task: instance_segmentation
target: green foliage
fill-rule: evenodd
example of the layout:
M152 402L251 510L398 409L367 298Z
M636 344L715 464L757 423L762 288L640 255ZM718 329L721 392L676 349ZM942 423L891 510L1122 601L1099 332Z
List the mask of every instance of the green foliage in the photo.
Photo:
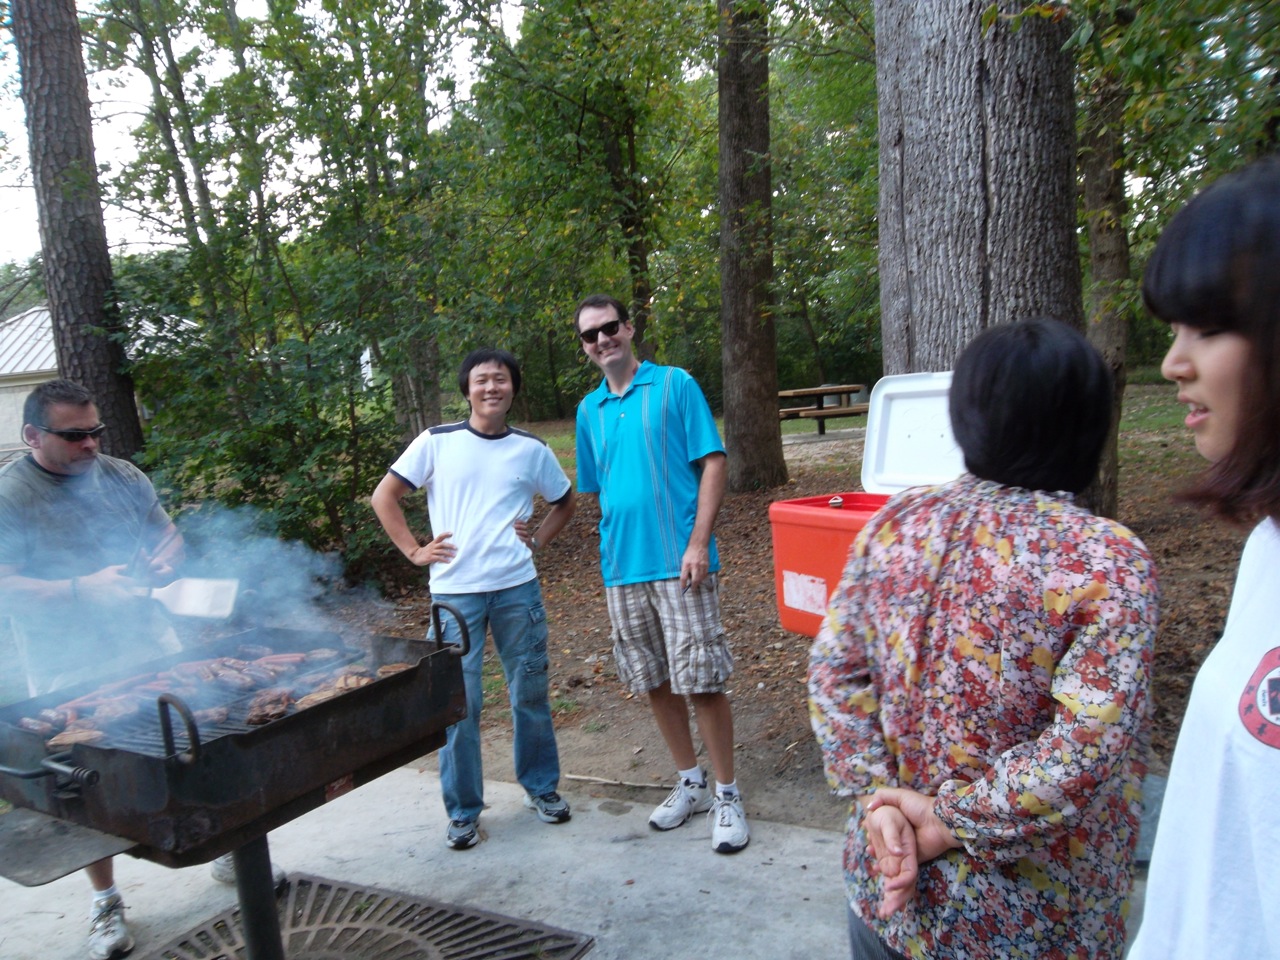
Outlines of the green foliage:
M1116 0L1073 0L1068 4L1032 4L1034 15L1045 15L1047 6L1070 12L1075 26L1070 43L1078 50L1078 85L1082 98L1091 96L1103 78L1115 79L1129 92L1124 119L1126 178L1130 208L1126 229L1138 277L1151 248L1169 218L1208 180L1280 146L1280 67L1274 39L1280 26L1280 7L1269 0L1192 0L1138 4ZM1130 361L1135 364L1157 363L1167 345L1167 331L1142 308L1136 282L1129 289L1125 307L1130 317Z
M874 53L869 26L869 10L862 10L863 20L841 9L842 17L828 19L821 9L792 11L779 55L773 58L777 95L772 98L775 187L775 261L777 278L779 383L784 387L830 382L873 382L881 373L876 215L878 196L878 158Z
M411 416L463 417L452 374L466 351L484 344L511 349L525 366L516 420L571 419L578 399L600 381L573 334L570 313L581 295L601 291L646 304L645 340L658 359L693 371L717 407L722 394L717 193L716 8L687 0L553 1L524 7L518 29L486 4L273 0L260 18L238 18L223 0L100 1L85 25L94 66L147 79L152 98L136 129L134 160L110 175L111 202L142 212L174 250L122 262L118 273L127 315L142 341L135 375L152 418L149 463L182 498L262 507L279 534L344 554L356 572L377 563L383 537L367 510L366 496L403 443ZM879 187L872 4L866 0L774 0L771 100L776 323L780 385L874 381L880 372L876 218ZM1018 16L1074 16L1083 95L1100 70L1118 70L1133 91L1126 122L1132 206L1128 224L1138 267L1160 227L1202 178L1228 168L1275 141L1277 7L1261 0L1161 2L1131 7L1109 0L1030 5ZM1122 292L1132 320L1131 353L1146 361L1162 354L1168 331L1147 321L1133 286ZM471 43L474 82L456 72L455 50Z
M0 264L0 319L11 317L48 301L40 258L34 257L24 264L13 262Z

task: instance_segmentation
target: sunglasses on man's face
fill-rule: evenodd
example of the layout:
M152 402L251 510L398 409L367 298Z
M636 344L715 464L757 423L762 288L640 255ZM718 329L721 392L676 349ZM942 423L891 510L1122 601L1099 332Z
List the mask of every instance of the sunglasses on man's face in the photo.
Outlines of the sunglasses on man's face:
M65 441L72 443L78 443L90 438L97 439L107 430L105 424L100 424L89 430L56 430L40 425L33 425L40 431L56 436Z
M616 319L605 323L595 328L580 331L579 336L584 343L595 344L602 333L609 337L615 336L619 331L622 321Z

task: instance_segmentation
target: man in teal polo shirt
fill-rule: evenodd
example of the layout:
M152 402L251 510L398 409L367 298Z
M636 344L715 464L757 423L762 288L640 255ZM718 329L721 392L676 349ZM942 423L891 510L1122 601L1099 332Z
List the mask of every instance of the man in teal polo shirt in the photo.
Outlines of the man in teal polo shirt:
M655 830L678 828L696 813L711 811L713 850L731 854L748 846L749 831L734 774L732 710L724 689L734 667L721 622L717 575L719 564L713 529L725 489L725 453L713 417L700 387L685 370L639 361L632 348L633 329L624 305L612 297L592 294L578 305L574 322L586 355L604 372L604 381L577 407L577 490L598 495L601 509L601 561L619 679L635 693L647 694L658 727L678 769L677 785L648 820ZM691 734L690 702L717 781L713 793L698 762Z

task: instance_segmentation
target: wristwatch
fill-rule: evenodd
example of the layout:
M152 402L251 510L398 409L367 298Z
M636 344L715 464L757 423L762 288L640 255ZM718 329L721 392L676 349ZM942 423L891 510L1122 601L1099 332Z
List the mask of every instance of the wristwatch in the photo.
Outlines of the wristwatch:
M536 537L531 535L530 540L532 552L536 552L540 548L540 544Z

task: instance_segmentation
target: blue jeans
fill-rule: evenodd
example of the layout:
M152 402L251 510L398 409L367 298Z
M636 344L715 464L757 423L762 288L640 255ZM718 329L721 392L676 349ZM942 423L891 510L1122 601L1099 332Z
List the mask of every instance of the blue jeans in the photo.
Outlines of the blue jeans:
M439 754L440 779L444 804L450 819L476 821L483 808L483 778L479 722L483 701L482 678L486 625L491 634L503 667L512 714L515 776L529 795L538 796L557 790L560 768L548 693L548 628L539 584L536 578L524 584L491 592L456 594L433 594L433 599L454 605L466 620L472 648L462 660L468 716L447 729L447 743ZM440 616L445 643L458 643L461 637L455 620L446 610Z

